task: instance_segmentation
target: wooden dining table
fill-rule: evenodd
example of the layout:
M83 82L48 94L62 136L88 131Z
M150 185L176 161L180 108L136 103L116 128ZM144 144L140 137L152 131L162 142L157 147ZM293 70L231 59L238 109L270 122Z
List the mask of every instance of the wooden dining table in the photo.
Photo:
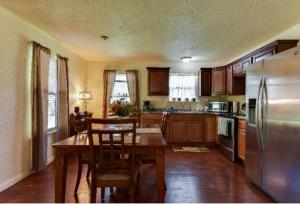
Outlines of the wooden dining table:
M87 153L89 152L89 147L87 134L79 134L58 142L52 145L55 150L55 201L60 203L65 202L67 175L68 157L72 155ZM157 182L157 202L160 203L164 202L165 192L164 182L165 180L165 147L167 147L167 143L161 133L151 128L137 128L137 136L140 136L139 140L136 144L136 154L151 154L156 155L156 164ZM133 144L129 143L125 144L126 148L130 148ZM94 144L97 145L97 143Z

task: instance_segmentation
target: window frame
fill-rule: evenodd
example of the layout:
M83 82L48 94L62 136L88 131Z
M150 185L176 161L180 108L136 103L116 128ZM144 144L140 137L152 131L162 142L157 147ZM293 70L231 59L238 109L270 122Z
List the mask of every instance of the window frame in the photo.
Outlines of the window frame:
M51 92L55 97L55 127L48 128L49 120L49 113L48 116L47 133L49 134L57 132L58 120L58 114L57 116L58 110L58 106L57 108L58 103L56 102L58 102L57 97L58 82L58 78L57 73L58 75L57 68L57 58L53 57L50 57L49 64L49 73L50 71L50 67L51 61L54 62L55 62L56 76L55 75L56 83L56 94L55 92ZM49 87L49 77L48 80L48 110L49 108L49 94L50 96Z
M118 73L117 71L115 78L113 87L112 92L110 98L110 104L112 104L112 99L115 98L126 98L125 101L130 103L130 98L128 84L126 73L120 72ZM117 82L122 83L126 83L127 85L127 91L128 95L124 97L123 95L123 97L113 96L114 89L116 81ZM117 75L125 75L125 79L124 81L122 80L117 80Z
M197 95L199 87L198 86L198 82L199 84L197 77L198 77L197 73L177 73L173 72L175 73L170 73L169 76L169 92L168 101L173 102L173 98L177 98L175 100L175 102L179 102L177 101L178 96L175 97L171 96L171 87L170 85L171 81L171 77L174 76L191 76L195 77L195 96L191 98L195 98L196 102L198 97ZM181 96L180 95L181 100L180 102L184 102L185 100L186 99Z

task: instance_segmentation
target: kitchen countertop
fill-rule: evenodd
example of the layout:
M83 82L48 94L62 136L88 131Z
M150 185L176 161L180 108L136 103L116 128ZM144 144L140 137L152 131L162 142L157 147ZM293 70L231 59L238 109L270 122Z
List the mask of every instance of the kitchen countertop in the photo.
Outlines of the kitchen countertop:
M239 119L246 119L246 116L237 114L224 113L220 112L201 111L169 111L161 109L157 109L155 110L147 111L143 111L143 114L160 114L165 111L171 114L204 114L217 115L221 115L235 117Z

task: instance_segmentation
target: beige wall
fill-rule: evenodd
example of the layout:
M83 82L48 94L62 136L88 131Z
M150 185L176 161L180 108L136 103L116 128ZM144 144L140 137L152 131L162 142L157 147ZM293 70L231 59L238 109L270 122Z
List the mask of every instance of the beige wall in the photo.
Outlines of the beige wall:
M162 108L168 106L174 106L181 107L183 103L177 104L168 102L168 97L164 96L147 96L147 71L146 67L152 66L156 67L171 67L171 72L180 72L197 73L202 64L197 63L193 63L185 64L181 62L175 62L163 63L159 62L155 63L151 62L138 63L130 62L89 62L87 67L87 89L92 92L93 96L93 100L88 102L88 111L93 112L95 117L99 117L102 116L103 86L103 69L113 69L122 70L131 69L135 69L139 70L140 88L140 104L142 105L142 100L150 100L156 108ZM206 100L226 100L226 97L200 97L200 106L202 106ZM230 100L244 102L244 96L232 96L228 99ZM196 104L191 102L192 108L196 108ZM190 104L187 104L186 107L190 107Z
M30 172L31 168L31 132L30 89L31 85L30 55L30 41L33 40L38 42L51 49L53 53L58 53L69 58L70 92L71 109L78 104L77 95L78 91L84 89L86 84L86 61L65 49L61 44L42 31L18 18L0 6L0 24L2 28L0 30L0 118L0 164L0 191L22 178ZM50 136L49 141L53 140ZM51 155L51 148L49 152Z

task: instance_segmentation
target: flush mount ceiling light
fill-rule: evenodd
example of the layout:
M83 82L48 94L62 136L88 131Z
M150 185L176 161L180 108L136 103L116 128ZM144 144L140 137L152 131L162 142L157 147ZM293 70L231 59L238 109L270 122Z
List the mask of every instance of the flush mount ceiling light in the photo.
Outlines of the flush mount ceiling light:
M103 41L104 39L104 41L108 39L108 36L104 35L102 35L100 36Z
M181 57L182 62L187 63L189 63L192 59L192 57L188 56L184 56L186 57Z

